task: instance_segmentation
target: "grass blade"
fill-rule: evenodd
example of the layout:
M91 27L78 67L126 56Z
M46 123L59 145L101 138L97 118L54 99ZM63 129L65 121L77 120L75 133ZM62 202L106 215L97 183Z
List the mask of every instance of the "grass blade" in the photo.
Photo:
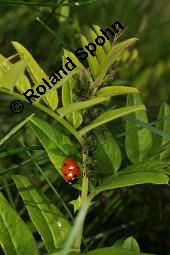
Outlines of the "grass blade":
M64 6L80 6L94 3L97 1L95 0L89 0L85 1L74 2L66 3L39 3L31 2L19 1L15 2L17 1L1 1L1 5L3 5L3 7L8 6L14 5L18 6L22 5L29 6L38 6L49 7L53 7L58 8Z
M124 118L124 119L135 123L144 128L146 128L150 130L150 131L163 137L170 141L170 135L154 127L149 124L135 118L131 116L127 116L125 117Z
M33 147L17 148L12 149L8 151L4 151L0 153L0 158L2 158L13 155L20 153L23 153L28 151L39 150L44 150L43 147L39 146L33 146Z
M31 120L31 118L35 115L33 114L32 114L23 121L16 126L6 135L5 134L5 138L4 136L0 141L0 146L5 142L14 134L21 128L29 121Z

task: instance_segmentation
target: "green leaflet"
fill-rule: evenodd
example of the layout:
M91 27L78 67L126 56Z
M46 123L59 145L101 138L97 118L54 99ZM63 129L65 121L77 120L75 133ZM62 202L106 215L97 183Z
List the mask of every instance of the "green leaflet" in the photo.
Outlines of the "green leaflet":
M97 87L101 85L106 74L108 70L111 66L116 60L119 55L129 46L138 40L136 38L132 38L122 42L121 42L115 45L113 45L111 51L110 50L105 61L102 62L97 70L97 74L95 78L94 84L94 88L96 85Z
M69 223L65 218L61 212L52 204L39 192L35 189L26 177L19 175L14 175L13 178L22 198L27 209L30 217L35 226L40 234L49 252L51 252L58 248L62 248L63 244L69 233L71 227Z
M139 255L140 253L141 255L139 246L135 238L133 237L127 237L129 238L124 239L126 238L121 238L114 243L113 247L119 247L131 250L135 252L139 252Z
M93 121L92 122L91 124L83 128L79 131L79 134L82 135L91 130L97 127L115 119L136 111L145 110L145 106L143 105L139 105L135 106L131 106L119 108L120 109L109 110L102 114Z
M30 87L31 89L31 87L30 83L28 79L24 73L20 73L20 74L17 80L15 85L18 90L22 93L29 89ZM9 59L4 57L4 56L0 54L0 80L2 79L4 75L14 64L11 63ZM0 81L0 85L1 87L1 83ZM13 81L12 82L13 84Z
M94 137L97 144L96 150L94 152L95 157L97 160L97 164L96 169L102 174L115 173L119 169L121 162L121 160L122 158L120 149L110 130L105 127L104 130L104 134L101 134L97 132Z
M27 90L31 88L31 86L30 82L24 73L21 73L21 74L18 79L16 85L16 87L20 93L23 93Z
M76 159L78 154L77 149L74 143L56 127L54 127L50 126L47 122L36 117L33 117L30 122L32 127L38 138L40 142L43 146L47 152L48 155L51 161L59 172L61 175L61 166L63 162L66 158L70 156Z
M34 83L39 85L43 83L42 78L44 78L48 81L48 77L31 55L26 48L17 42L12 42L13 45L20 55L21 59L25 60L25 61L27 65L27 69ZM57 108L58 104L58 98L57 91L52 90L54 91L49 90L44 97L47 101L47 102L54 111Z
M155 254L141 253L133 250L122 248L116 247L112 246L114 247L108 247L96 249L91 251L87 253L84 254L87 255L109 255L107 254L114 255L148 255L146 254L150 255L154 255Z
M77 111L83 109L87 108L92 106L103 102L109 100L109 98L107 97L94 97L94 98L87 100L79 102L76 102L66 106L58 109L58 113L62 116L64 116L69 113Z
M13 209L11 207L7 201L2 194L1 192L0 195L0 244L6 255L30 255L30 254L34 255L38 255L38 252L35 240L34 239L32 234L26 225Z
M157 128L165 133L170 135L170 119L165 119L165 120L156 124L156 128ZM158 114L158 119L164 118L166 117L170 117L170 107L167 103L163 103L160 108L159 115ZM167 139L161 136L157 135L154 136L154 141L155 145L158 149L162 146L166 144L168 141ZM159 155L160 159L168 159L170 155L170 148L167 148Z
M98 96L114 96L126 94L133 93L139 93L138 89L134 88L135 87L119 86L107 86L105 87L104 87L98 90L96 94Z
M130 161L134 163L137 162L141 162L148 157L149 154L152 147L152 142L153 144L152 138L152 134L150 130L146 129L142 129L140 130L135 130L134 132L127 134L129 133L126 134L125 143L126 152ZM135 106L139 105L143 102L142 101L141 97L137 94L132 94L134 95L128 95L127 100L127 105L130 106ZM147 123L148 121L147 115L145 111L144 110L142 111L133 113L131 116L135 117L135 118ZM138 126L136 124L131 122L132 121L127 120L126 123L126 129L127 133L130 129L134 129Z
M101 46L96 45L96 53L99 64L103 62L103 60L104 62L106 58L106 54L103 47ZM96 33L92 30L90 28L90 36L92 40L92 42L96 44L95 40L97 37Z
M139 246L137 242L133 237L130 237L128 238L123 242L122 247L123 248L129 249L134 251L135 252L140 252Z
M80 68L76 67L76 68L69 72L68 75L66 75L59 81L54 85L53 86L49 91L53 92L54 91L55 91L59 88L63 86L73 75L77 74L80 70ZM37 101L42 98L43 98L43 95L41 95Z
M99 68L99 64L97 59L94 55L94 57L89 53L85 47L87 45L88 45L89 42L88 41L86 38L87 37L81 36L81 42L84 49L88 54L88 58L87 58L89 65L91 69L91 71L93 75L94 79L96 76ZM96 48L100 46L97 46L95 43L96 47Z
M159 172L164 172L164 169L168 167L167 163L163 162L159 160L146 160L143 162L139 162L131 165L127 167L123 170L121 170L127 172L125 173L130 173L138 171L140 172L142 168L144 171Z
M125 240L124 236L123 238L120 238L114 242L113 246L116 247L122 247L123 243Z
M17 62L8 68L10 69L6 71L3 76L1 80L0 81L0 86L6 89L13 91L15 86L16 86L18 80L21 75L24 72L26 65L25 61L19 61Z
M92 81L92 77L90 73L86 67L85 69L85 67L73 53L65 49L64 50L64 56L66 57L70 57L70 58L73 62L74 63L75 63L78 69L77 71L77 75L85 74L88 78L91 83L92 83L93 79Z
M109 40L106 40L104 45L103 46L104 49L106 53L110 52L111 48L111 44ZM93 25L95 31L97 35L102 36L103 36L103 35L100 30L101 28L99 26L95 25Z
M117 59L118 62L122 62L120 61L124 62L128 62L128 60L130 56L131 55L129 50L128 49L124 50L124 51Z
M10 59L5 58L1 53L0 55L0 81L2 79L4 75L10 68L12 64L9 60ZM1 84L0 85L2 88Z
M169 179L167 175L162 173L158 173L154 171L148 172L144 170L139 172L137 171L132 173L128 172L129 173L123 172L124 173L119 173L110 184L106 185L102 185L99 187L94 189L91 195L94 196L103 191L113 189L127 187L141 184L145 184L149 183L154 184L168 184Z
M147 162L136 164L126 168L126 169L120 171L113 177L113 181L106 185L103 185L94 189L92 192L91 196L93 197L102 191L107 190L126 187L136 185L149 183L156 184L168 184L169 178L166 174L163 173L163 170L165 166L166 168L166 164L158 161L147 161Z
M75 63L77 67L82 68L80 69L85 70L85 67L83 65L74 54L66 49L64 49L64 56L66 57L70 57L70 58L73 62L74 63Z
M71 77L62 87L62 97L63 107L67 107L68 105L72 104L74 95L73 91L74 85L75 87L75 82L73 78ZM82 121L81 111L77 111L75 112L74 112L66 114L66 118L69 123L76 129L77 128L81 125Z
M68 105L69 105L74 102L75 98L74 98L75 96L74 89L76 85L76 82L73 77L70 77L64 84L62 87L62 99L63 107L65 107ZM77 128L81 125L82 121L81 111L77 111L75 112L74 112L66 114L66 118L69 123L76 129ZM64 50L64 57L63 62L65 62L65 58L68 57L70 57L76 65L76 66L81 68L84 72L85 70L85 68L84 67L77 58L74 54L66 50Z
M77 199L76 200L72 200L69 204L72 204L74 208L74 213L75 213L79 210L80 210L82 203L82 199L80 195L79 195Z

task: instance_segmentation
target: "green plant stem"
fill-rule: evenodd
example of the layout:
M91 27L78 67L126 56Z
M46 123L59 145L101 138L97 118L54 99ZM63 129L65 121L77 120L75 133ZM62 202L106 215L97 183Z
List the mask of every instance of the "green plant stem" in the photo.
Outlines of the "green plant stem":
M82 208L84 204L88 202L87 198L88 192L88 177L86 176L83 177L82 190L81 196L82 200L82 204L81 208ZM82 237L83 234L84 220L79 228L79 232L78 230L77 236L75 240L74 247L76 250L80 251L81 247Z
M87 170L86 167L87 152L85 148L84 144L82 144L83 158L83 177L82 184L81 201L81 206L80 210L82 208L84 204L88 204L88 198L87 200L88 194L88 185L89 179L86 173ZM76 237L74 244L74 248L80 251L81 247L82 237L84 224L84 220L83 219L81 226L80 224L79 230Z

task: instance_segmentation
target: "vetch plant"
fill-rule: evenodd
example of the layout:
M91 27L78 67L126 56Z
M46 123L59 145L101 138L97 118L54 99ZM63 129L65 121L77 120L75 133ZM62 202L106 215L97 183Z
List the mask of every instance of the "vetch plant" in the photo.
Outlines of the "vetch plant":
M73 60L77 67L61 80L38 101L33 106L52 117L59 125L50 125L47 121L32 115L18 125L0 141L1 145L24 125L28 123L44 148L50 160L60 175L66 174L65 179L69 181L67 174L76 174L75 178L78 182L70 185L77 191L77 199L70 202L78 214L73 224L56 206L52 204L42 192L38 191L24 175L13 175L14 182L24 202L30 218L41 238L48 253L52 255L81 254L82 250L82 239L85 219L89 208L93 207L97 195L103 191L149 183L154 184L168 184L168 164L166 160L169 152L165 144L170 137L166 134L167 130L163 126L159 129L148 124L148 119L145 107L137 89L133 87L111 85L110 70L114 69L114 64L120 59L123 51L136 42L136 37L116 44L116 37L112 45L108 40L103 47L96 48L96 56L88 56L87 60L88 68L78 61L75 55L67 50L64 50L63 61L63 66L68 57ZM48 77L23 45L12 42L21 59L15 63L10 62L15 56L7 58L1 55L0 84L0 91L26 102L23 92L32 87L30 77L35 87L41 82L42 77ZM1 193L0 198L0 242L5 254L30 254L34 255L39 253L35 240L29 228L21 219ZM130 237L127 239L116 243L111 247L106 247L85 252L88 255L108 254L119 255L133 255L142 254L135 239ZM121 170L122 154L118 144L108 123L123 117L126 127L125 142L125 151L131 164ZM127 95L127 104L121 107L114 104L114 96ZM96 35L101 36L101 31L97 25L89 34L91 41L95 41ZM160 118L166 117L170 111L168 105L163 105L160 112ZM34 159L37 168L48 182L48 179ZM88 38L81 37L83 48L88 42ZM157 146L154 144L152 132L158 137ZM159 154L160 145L164 151ZM57 96L60 89L61 98ZM29 78L24 71L25 69L29 74ZM51 186L55 193L55 188ZM68 213L68 208L64 205Z
M63 67L58 68L55 72L51 74L48 81L44 78L42 78L43 83L46 85L42 84L35 88L37 89L35 95L33 89L29 89L23 93L25 97L29 102L31 104L33 103L32 99L36 99L40 98L40 96L45 94L47 90L47 89L51 89L55 84L57 88L61 86L60 82L59 84L58 82L63 78L63 75L68 75L68 71L72 71L78 66L74 62L70 57L66 57L67 61L68 62L65 62ZM76 57L80 60L84 60L83 61L87 59L89 54L93 57L95 56L96 52L96 46L104 46L106 40L110 40L112 37L116 36L116 34L120 32L119 30L125 28L119 23L121 22L116 21L115 23L111 25L112 29L108 28L105 30L100 29L100 32L106 37L104 37L100 35L96 35L95 42L89 43L87 41L87 45L84 45L84 49L82 48L78 48L74 53ZM13 44L17 47L17 42ZM95 36L95 32L92 32L94 37ZM84 38L83 41L86 41L86 38ZM100 39L101 40L103 41L101 43ZM57 87L56 83L58 83ZM86 49L87 51L83 50Z
M64 63L64 66L59 68L53 73L49 76L49 80L48 82L45 78L41 78L44 84L39 85L36 89L36 93L34 95L34 91L33 89L29 89L23 93L23 94L28 101L32 104L33 103L32 98L35 99L39 99L40 95L44 95L46 93L47 89L51 89L55 84L57 87L61 86L60 84L56 85L63 77L63 75L68 75L68 71L73 71L77 66L70 57L66 57L67 61L67 62ZM82 48L78 48L74 53L77 58L78 56L78 60L83 60L83 61L87 59L89 53L93 58L95 55L97 45L98 46L104 46L106 40L110 40L111 38L116 36L116 34L120 32L120 30L125 28L119 23L121 22L116 21L115 23L111 25L112 29L108 28L104 31L101 28L100 31L104 36L99 35L97 36L92 30L93 36L93 40L95 35L96 36L95 40L95 44L94 42L91 43L87 42L87 45L84 45L84 49ZM83 38L83 41L86 41L86 38ZM17 47L16 43L13 44ZM87 51L83 50L86 49Z

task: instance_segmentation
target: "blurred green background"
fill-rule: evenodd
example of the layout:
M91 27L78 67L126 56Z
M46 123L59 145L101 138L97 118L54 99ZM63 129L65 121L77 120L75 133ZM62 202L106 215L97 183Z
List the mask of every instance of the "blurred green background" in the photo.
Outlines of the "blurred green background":
M59 3L62 7L52 6L31 6L35 1L30 0L28 5L24 5L17 1L0 1L0 29L1 33L0 42L1 53L7 57L16 54L10 41L16 41L24 45L43 68L47 74L52 73L61 63L63 48L73 51L80 47L80 33L87 34L87 28L95 24L103 28L107 28L117 20L127 28L118 41L137 36L139 40L129 55L125 53L123 62L117 67L116 79L122 80L122 84L132 85L140 89L144 102L147 106L150 120L155 120L161 103L166 102L170 103L170 0L145 0L141 1L137 0L124 1L98 0L93 3L81 0L79 5L71 4L75 1L36 1L37 4L42 3ZM88 214L84 236L89 249L111 245L119 238L133 235L138 241L142 251L166 255L170 254L170 196L169 187L145 186L107 192L100 196ZM46 193L52 201L62 208L62 206L44 180L39 174L32 162L19 167L17 165L29 159L26 153L0 159L0 171L9 170L7 174L1 174L0 179L1 188L14 207L16 207L22 217L27 220L27 216L10 176L14 173L24 173L32 177L32 181ZM14 126L22 120L31 110L31 106L27 106L26 111L20 115L12 114L9 108L10 102L14 99L0 94L0 132L2 138ZM46 156L40 156L37 161L45 169L48 176L57 187L58 191L61 195L63 200L68 201L78 198L74 189L65 184L63 180L57 175ZM20 136L28 146L36 144L36 140L29 127L25 127L1 147L1 151L7 150L21 146ZM62 6L63 2L68 2L68 6ZM116 133L120 132L119 127L116 127ZM119 139L120 145L123 144L123 140Z

